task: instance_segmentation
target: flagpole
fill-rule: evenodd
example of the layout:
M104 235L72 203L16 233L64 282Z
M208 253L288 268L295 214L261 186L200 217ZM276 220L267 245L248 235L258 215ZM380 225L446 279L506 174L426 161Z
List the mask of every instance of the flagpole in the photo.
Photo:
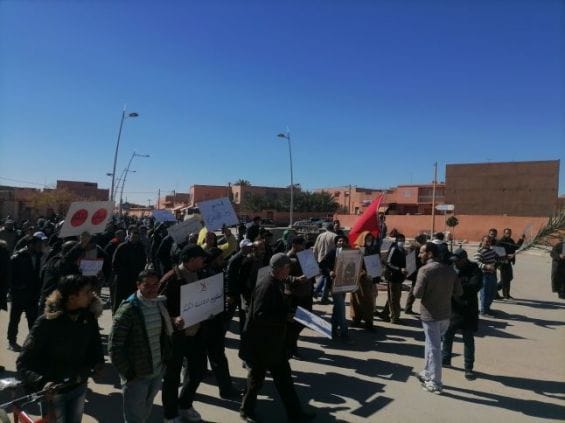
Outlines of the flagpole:
M290 133L287 129L287 133L280 133L276 136L278 137L287 139L288 143L289 152L290 166L290 179L291 183L290 188L290 204L289 219L290 221L289 226L292 227L293 223L293 219L294 197L294 193L293 170L292 156L291 145L291 140Z
M435 162L434 165L434 177L433 181L432 198L432 215L431 230L430 239L432 239L435 231L435 206L436 194L437 172L437 162Z

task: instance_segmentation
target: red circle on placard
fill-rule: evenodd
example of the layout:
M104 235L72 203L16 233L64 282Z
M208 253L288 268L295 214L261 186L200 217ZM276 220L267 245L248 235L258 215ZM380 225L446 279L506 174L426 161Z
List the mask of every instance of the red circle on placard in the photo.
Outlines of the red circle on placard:
M106 218L108 214L107 210L103 208L96 210L91 219L92 224L97 225L98 225L103 222Z
M88 215L88 211L85 209L78 209L73 215L70 222L71 226L75 227L80 226L86 222Z

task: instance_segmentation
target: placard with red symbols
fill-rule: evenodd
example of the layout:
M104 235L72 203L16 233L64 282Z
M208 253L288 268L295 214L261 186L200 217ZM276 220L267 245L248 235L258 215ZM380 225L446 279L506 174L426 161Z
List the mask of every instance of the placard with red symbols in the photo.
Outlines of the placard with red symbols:
M73 202L70 207L59 235L61 238L78 235L86 231L92 234L100 233L104 231L108 222L112 215L112 201L98 201L96 202Z

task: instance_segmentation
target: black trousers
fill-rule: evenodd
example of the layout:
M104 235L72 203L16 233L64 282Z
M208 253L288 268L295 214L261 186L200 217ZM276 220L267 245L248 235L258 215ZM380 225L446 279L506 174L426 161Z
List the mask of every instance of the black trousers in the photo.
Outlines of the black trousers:
M511 282L513 278L513 269L511 263L503 263L500 268L500 283L503 293L503 297L508 298L510 295L510 290Z
M217 380L218 386L221 394L230 390L232 386L232 380L229 370L228 361L225 352L225 315L222 313L217 316L203 323L204 338L207 352L207 356Z
M12 297L9 321L7 334L7 338L10 343L14 343L17 341L18 327L21 319L21 315L25 312L29 330L30 330L38 316L38 299L20 298L16 295Z
M195 336L186 336L183 334L177 334L173 335L172 355L171 359L166 363L166 367L162 389L162 399L164 411L164 415L166 419L172 419L178 416L178 409L187 409L191 408L198 387L204 376L206 368L206 346L204 340L203 331L201 327ZM185 357L187 361L180 396L178 393L178 387L180 383L180 374Z
M282 400L288 416L291 419L301 414L302 410L299 399L294 388L290 366L287 359L284 361L266 366L254 364L248 373L247 382L247 389L242 401L241 410L250 415L254 415L257 400L257 396L264 382L266 371L270 371L274 383L278 393Z

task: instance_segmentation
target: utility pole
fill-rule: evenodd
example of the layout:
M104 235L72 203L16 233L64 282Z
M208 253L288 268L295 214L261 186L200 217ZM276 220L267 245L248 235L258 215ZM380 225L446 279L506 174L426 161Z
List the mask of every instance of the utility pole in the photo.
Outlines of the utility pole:
M430 238L432 238L435 231L435 201L436 195L437 173L437 160L434 164L434 175L432 193L432 214L431 231Z
M160 207L160 187L158 190L157 208L158 210Z
M348 210L348 214L351 214L351 194L352 186L353 185L349 184L349 193Z

